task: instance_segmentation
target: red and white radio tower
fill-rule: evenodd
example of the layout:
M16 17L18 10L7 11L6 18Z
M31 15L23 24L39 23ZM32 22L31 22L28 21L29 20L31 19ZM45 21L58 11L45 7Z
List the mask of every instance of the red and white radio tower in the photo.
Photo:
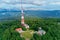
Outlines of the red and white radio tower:
M22 0L21 1L21 15L22 13L21 18L21 25L24 26L26 27L24 28L29 28L29 25L25 24L24 17L24 13L22 4Z

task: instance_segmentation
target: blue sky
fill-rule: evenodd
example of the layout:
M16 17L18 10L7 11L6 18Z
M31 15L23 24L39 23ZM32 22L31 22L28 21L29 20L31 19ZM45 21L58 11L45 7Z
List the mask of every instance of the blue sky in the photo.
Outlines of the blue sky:
M22 0L24 10L60 10L60 0ZM21 9L21 5L20 7L21 3L21 0L0 0L0 8L7 9Z

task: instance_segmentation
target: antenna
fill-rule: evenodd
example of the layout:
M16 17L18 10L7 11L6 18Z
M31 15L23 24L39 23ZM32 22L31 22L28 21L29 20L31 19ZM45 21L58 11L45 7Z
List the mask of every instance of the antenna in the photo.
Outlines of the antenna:
M21 1L21 15L22 13L21 18L21 24L24 24L24 15L22 3L22 0Z
M21 18L21 22L22 26L25 26L25 28L29 28L29 25L25 24L24 17L24 13L22 4L22 0L21 1L21 15L22 13Z
M21 13L23 13L23 11L22 0L21 1Z

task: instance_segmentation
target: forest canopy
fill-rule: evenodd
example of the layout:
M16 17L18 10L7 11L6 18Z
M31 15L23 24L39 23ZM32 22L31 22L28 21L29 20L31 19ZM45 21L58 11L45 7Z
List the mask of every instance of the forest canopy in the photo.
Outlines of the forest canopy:
M34 34L32 38L31 36L31 40L60 40L60 25L58 25L58 23L60 19L58 19L58 22L56 18L50 18L46 19L38 18L34 18L28 19L29 18L25 19L25 21L28 25L29 23L30 28L28 29L31 30L38 31L39 27L43 27L41 28L46 31L46 34L41 36L37 34ZM20 37L20 34L14 30L17 28L22 28L25 32L26 28L21 25L20 20L14 20L10 21L8 20L4 22L0 22L0 40L25 40L25 38Z

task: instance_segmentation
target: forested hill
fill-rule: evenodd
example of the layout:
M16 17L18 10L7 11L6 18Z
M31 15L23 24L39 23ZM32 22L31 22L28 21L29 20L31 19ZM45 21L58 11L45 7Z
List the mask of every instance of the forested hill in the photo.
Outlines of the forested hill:
M53 11L49 10L27 10L25 11L24 12L25 16L29 17L29 16L42 18L60 18L60 10L51 10ZM0 19L19 19L21 15L21 11L18 11L14 10L16 11L0 11Z
M26 21L27 25L28 23L30 27L29 30L39 31L37 30L39 29L37 28L42 27L42 29L46 31L46 34L42 36L35 34L32 35L34 36L29 39L34 40L60 40L60 23L58 26L57 23L57 19L46 19L36 18L32 18L30 19L26 19L25 23ZM14 21L10 21L4 22L0 22L0 40L25 40L25 38L20 37L20 34L14 30L17 28L23 28L21 29L26 30L25 27L24 27L20 24L20 20L16 20ZM59 18L59 20L60 20L60 19Z

